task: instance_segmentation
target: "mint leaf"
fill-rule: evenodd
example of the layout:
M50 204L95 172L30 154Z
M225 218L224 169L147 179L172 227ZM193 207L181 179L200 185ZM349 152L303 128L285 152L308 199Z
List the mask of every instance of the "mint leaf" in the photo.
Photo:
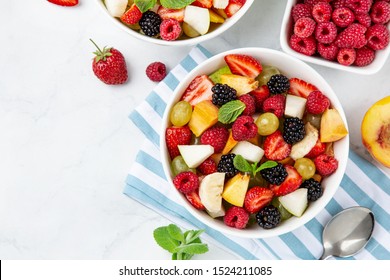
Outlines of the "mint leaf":
M252 167L247 160L242 157L241 155L236 155L234 158L233 163L235 168L242 172L252 172Z
M172 237L174 239L179 241L182 242L184 241L184 236L180 228L177 226L173 224L171 224L167 226L167 230L171 238Z
M265 162L259 166L256 170L256 172L258 172L264 169L271 168L277 166L278 163L274 161L267 161Z
M179 253L194 254L202 254L207 252L208 250L208 246L207 244L199 243L192 243L194 244L182 245L180 246L175 249L175 251Z
M157 2L157 0L135 0L134 2L140 11L143 13L150 9L154 7Z
M218 115L218 119L221 123L226 124L227 124L231 123L235 121L239 115L241 115L245 108L246 107L244 103L238 100L234 100L229 102L228 102L222 106L219 110Z
M196 0L160 0L161 5L166 8L173 9L179 9L183 8L187 6Z
M203 230L190 230L185 233L185 236L186 244L192 243L205 231Z
M180 244L180 242L176 240L171 237L166 226L164 227L160 227L154 230L153 235L155 240L159 246L168 251L171 253L174 253L176 249Z

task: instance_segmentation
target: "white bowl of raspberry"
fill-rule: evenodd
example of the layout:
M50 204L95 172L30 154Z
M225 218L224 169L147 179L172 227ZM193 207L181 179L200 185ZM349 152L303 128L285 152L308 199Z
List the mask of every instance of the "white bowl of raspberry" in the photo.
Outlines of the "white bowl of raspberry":
M390 2L381 0L288 0L281 28L280 39L282 50L300 59L311 63L359 74L371 75L377 73L384 65L390 53L389 43L390 39Z
M325 79L303 61L279 51L261 48L241 48L218 54L199 65L180 82L166 108L163 119L160 142L162 164L168 183L177 196L177 202L184 206L191 214L208 226L227 234L248 238L261 238L280 235L291 231L303 225L315 217L329 202L338 188L344 173L348 157L349 139L345 114L335 93Z
M248 10L255 0L198 0L162 1L150 0L144 1L122 0L97 0L97 4L102 8L103 12L111 18L113 23L127 33L139 39L147 42L161 45L176 46L194 45L218 36L227 30L237 22Z

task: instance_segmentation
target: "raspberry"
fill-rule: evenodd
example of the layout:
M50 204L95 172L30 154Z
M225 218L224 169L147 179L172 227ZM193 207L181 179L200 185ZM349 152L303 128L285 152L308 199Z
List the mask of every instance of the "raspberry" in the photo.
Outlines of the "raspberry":
M354 23L349 26L337 36L337 38L335 41L336 46L340 48L360 48L367 44L365 33L368 29L362 25L358 23Z
M265 112L269 112L273 113L279 118L280 118L284 115L286 98L284 95L280 94L276 95L275 95L268 98L263 102L263 111Z
M316 51L316 41L313 36L312 36L305 38L301 38L294 34L293 34L290 39L290 45L292 49L298 52L309 56L313 55Z
M351 48L341 48L338 53L337 57L337 61L341 64L347 66L353 64L356 58L356 53L355 49Z
M258 131L257 125L254 123L254 119L250 116L241 116L236 119L232 126L232 135L234 140L239 141L244 141L252 138L256 136Z
M302 38L304 38L308 37L312 35L314 31L316 26L316 22L312 19L308 17L302 17L297 20L294 25L294 34Z
M262 110L263 102L270 96L270 92L267 86L268 85L264 85L259 88L249 93L251 94L255 101L256 111L260 111Z
M311 6L307 4L300 3L293 6L291 13L292 17L295 23L299 18L306 17L312 17L311 12Z
M338 160L333 157L326 154L321 154L314 159L314 163L316 167L316 171L322 176L328 176L332 174L337 170L338 166Z
M205 145L209 144L210 145L214 147L214 152L217 153L223 152L222 151L225 146L229 136L229 131L224 127L212 127L208 129L201 135L200 142Z
M366 46L362 48L356 50L356 58L354 64L355 65L360 67L365 66L371 64L375 57L375 51Z
M182 30L180 24L176 19L170 18L171 19L167 19L163 20L160 26L160 35L163 40L170 41L176 40L180 35Z
M249 220L249 214L244 208L236 206L233 206L227 210L225 215L224 218L224 222L227 226L232 227L239 229L241 229L245 228Z
M369 14L363 13L358 13L356 14L355 15L355 20L359 23L368 28L369 27L371 26L371 16L370 18Z
M215 162L212 158L208 158L198 167L199 171L204 175L208 175L217 172L217 166Z
M337 29L336 25L332 22L325 22L323 23L319 23L317 26L315 33L315 37L319 43L328 44L332 43L336 38L337 36Z
M149 79L155 82L158 82L164 79L166 75L166 67L163 63L159 62L152 62L146 69L146 74Z
M373 49L374 50L381 50L385 48L389 43L389 31L386 27L386 26L378 24L376 24L368 28L366 35L367 41L367 46Z
M249 94L245 94L241 96L240 95L239 100L244 103L246 107L245 108L242 114L242 115L246 115L250 116L254 114L256 110L255 101L254 97Z
M355 12L356 13L368 13L371 7L373 1L371 0L346 0L345 2L345 6L349 8Z
M322 114L330 105L330 100L323 94L319 91L313 91L308 95L306 105L307 112L311 113L312 114Z
M198 189L199 185L199 180L197 176L197 175L192 172L188 171L180 173L173 179L173 183L176 188L177 189L181 192L185 194L188 194Z
M373 4L370 15L372 20L372 22L379 24L386 24L390 19L390 3L383 1L378 1Z
M313 6L312 13L313 18L319 23L324 22L329 22L331 18L332 14L332 8L330 4L326 2L319 2Z
M332 19L335 24L340 27L346 27L353 23L354 19L355 21L355 16L353 12L348 8L344 7L342 7L334 10L332 14Z
M335 9L343 7L345 7L345 4L346 0L334 0L332 3L333 8Z
M304 0L304 3L309 5L313 6L318 3L323 2L329 2L332 0Z
M320 55L322 57L327 60L333 61L336 59L339 49L334 43L328 44L326 44L318 43L317 48L318 52Z

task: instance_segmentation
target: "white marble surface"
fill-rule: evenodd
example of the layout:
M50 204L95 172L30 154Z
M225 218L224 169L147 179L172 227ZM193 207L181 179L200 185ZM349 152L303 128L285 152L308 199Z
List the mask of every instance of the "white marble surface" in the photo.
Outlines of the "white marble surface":
M92 0L80 0L80 5L72 9L55 6L45 1L5 1L0 12L1 56L0 83L0 259L166 259L170 256L155 244L152 235L153 229L170 222L154 212L123 195L122 191L127 173L135 157L137 146L142 140L142 136L126 117L146 96L155 85L145 77L144 70L151 61L162 61L171 69L189 52L190 47L172 48L147 44L130 37L121 30L117 29ZM362 76L314 66L331 84L343 104L348 118L352 146L361 155L368 157L361 145L360 124L364 113L372 103L390 93L390 62L375 76ZM203 45L215 53L235 47L259 46L280 49L278 38L284 7L286 1L257 0L245 18L221 37ZM129 83L121 86L106 86L94 77L91 67L93 47L88 38L93 38L100 46L109 45L118 49L125 55L130 75ZM210 252L196 259L233 259L236 257L212 245Z

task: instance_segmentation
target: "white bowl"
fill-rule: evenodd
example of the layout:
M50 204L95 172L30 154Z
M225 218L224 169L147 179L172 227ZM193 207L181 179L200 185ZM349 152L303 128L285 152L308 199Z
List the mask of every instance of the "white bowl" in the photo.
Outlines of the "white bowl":
M283 51L300 59L307 62L324 66L336 69L347 71L354 73L360 74L371 75L377 73L383 66L388 58L390 51L390 46L386 47L384 50L376 51L376 56L373 62L368 65L363 67L351 66L346 66L342 65L337 62L329 61L322 58L318 56L308 56L297 52L290 47L289 42L290 37L292 32L293 21L291 15L291 11L293 6L298 3L298 0L288 0L283 19L281 29L280 36L280 40L281 46ZM387 27L390 28L390 22Z
M96 0L98 5L102 8L104 14L111 18L112 22L127 33L139 39L147 42L161 45L174 46L188 46L195 45L218 36L227 30L231 27L248 11L254 0L247 0L243 7L235 14L230 18L226 19L225 22L213 30L204 35L193 38L172 41L168 41L160 39L149 37L129 28L118 19L110 15L104 4L102 0Z
M259 60L262 64L274 65L283 73L289 77L297 77L315 85L330 99L332 104L340 113L346 125L347 123L344 111L336 95L330 86L323 77L318 74L314 69L298 59L279 51L261 48L242 48L228 51L214 56L199 65L182 80L175 90L171 100L168 103L164 114L160 140L161 154L162 162L165 174L172 188L175 188L172 182L173 177L170 167L170 159L167 150L165 140L165 130L170 125L169 114L173 106L180 98L187 87L194 77L203 74L209 74L216 70L225 64L224 56L231 53L246 54L254 57ZM246 238L262 238L280 235L291 231L305 224L317 215L328 203L338 188L344 174L348 158L349 142L349 135L334 144L335 157L339 160L339 166L336 172L323 180L322 185L324 189L323 197L314 202L312 202L301 218L293 217L283 222L275 228L266 230L255 224L248 228L240 230L226 226L222 220L214 219L204 212L196 209L188 202L184 196L177 191L177 199L183 202L190 213L205 224L223 233Z

